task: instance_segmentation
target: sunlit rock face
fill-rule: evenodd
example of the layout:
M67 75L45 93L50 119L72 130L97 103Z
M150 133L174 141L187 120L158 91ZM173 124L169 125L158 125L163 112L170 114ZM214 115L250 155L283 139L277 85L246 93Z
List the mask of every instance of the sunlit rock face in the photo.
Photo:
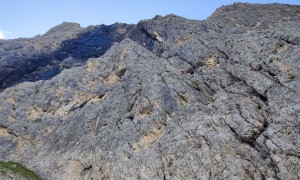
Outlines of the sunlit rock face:
M238 3L219 8L205 21L190 20L173 15L157 16L153 19L141 21L136 25L121 24L94 26L83 28L73 23L64 23L51 29L44 35L32 38L0 41L0 161L18 161L45 179L299 179L300 175L300 52L300 6L274 4L260 5Z

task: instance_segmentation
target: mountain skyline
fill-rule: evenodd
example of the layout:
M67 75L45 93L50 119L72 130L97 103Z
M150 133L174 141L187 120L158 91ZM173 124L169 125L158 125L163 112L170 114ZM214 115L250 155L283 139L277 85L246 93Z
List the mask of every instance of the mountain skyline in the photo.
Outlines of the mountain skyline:
M300 178L300 133L299 129L300 99L300 5L235 3L231 5L220 7L204 21L187 19L176 15L156 16L151 19L141 20L137 25L119 23L82 28L79 24L66 22L52 28L41 36L0 41L0 179L64 179L68 180L93 179L109 180L130 179L149 180L229 179L292 180Z
M223 5L233 4L235 0L214 1L200 2L202 1L191 0L187 2L179 0L168 1L156 0L143 2L135 0L127 1L116 0L110 1L98 1L92 0L87 3L85 1L79 0L75 2L70 0L60 1L56 0L50 1L43 1L31 0L27 1L15 0L3 1L0 8L0 15L2 19L0 23L0 39L13 39L21 37L31 37L43 34L48 31L51 27L55 26L64 22L75 22L81 24L81 26L86 27L90 25L105 24L107 25L119 22L131 24L135 24L142 19L150 19L157 15L175 14L190 19L202 20L210 16L212 12ZM266 0L262 1L258 0L246 0L247 3L271 3L300 4L299 0Z

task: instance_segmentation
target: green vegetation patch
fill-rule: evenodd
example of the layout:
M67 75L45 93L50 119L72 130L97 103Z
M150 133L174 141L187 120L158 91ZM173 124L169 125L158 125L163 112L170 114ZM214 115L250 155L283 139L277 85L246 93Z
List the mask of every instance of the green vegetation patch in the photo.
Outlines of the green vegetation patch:
M0 161L0 170L9 171L13 173L14 174L24 177L25 179L36 180L41 180L41 179L37 174L30 170L25 167L19 163L10 161L6 162Z

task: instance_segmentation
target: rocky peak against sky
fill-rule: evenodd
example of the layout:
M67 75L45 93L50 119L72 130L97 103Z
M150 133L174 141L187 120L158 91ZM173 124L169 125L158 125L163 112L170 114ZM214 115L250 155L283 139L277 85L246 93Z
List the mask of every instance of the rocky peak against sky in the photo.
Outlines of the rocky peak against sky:
M276 4L259 5L255 4L237 3L217 9L208 19L201 21L188 19L174 15L160 16L141 21L136 25L119 23L82 28L79 24L66 22L51 29L45 35L28 38L0 41L0 163L10 161L21 163L44 179L298 179L300 166L300 141L299 125L300 103L300 58L299 54L300 42L300 6ZM10 176L10 171L2 170L0 165L0 178Z

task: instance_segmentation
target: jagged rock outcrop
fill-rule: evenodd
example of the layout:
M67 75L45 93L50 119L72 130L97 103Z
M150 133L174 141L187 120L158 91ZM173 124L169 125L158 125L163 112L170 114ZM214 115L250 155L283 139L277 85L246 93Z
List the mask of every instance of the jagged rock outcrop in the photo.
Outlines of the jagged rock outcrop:
M0 91L7 87L12 86L21 82L28 81L46 80L51 78L60 73L62 70L82 65L90 58L94 57L98 57L102 55L111 47L114 42L119 42L126 37L129 37L149 49L151 49L154 40L147 35L144 30L132 25L122 24L118 23L108 26L104 25L96 26L90 26L85 29L81 28L79 24L65 22L53 28L44 35L26 39L22 38L8 41L0 40L0 60L1 64L0 68Z
M136 25L119 24L82 28L76 24L64 23L40 37L7 41L1 41L1 74L3 90L0 94L0 161L16 161L22 163L45 179L299 179L300 159L300 89L300 32L300 6L280 5L281 4L256 5L237 3L230 6L221 7L205 21L188 20L174 15L157 16L153 19L142 21ZM52 76L42 78L46 71L52 68L60 69ZM27 46L34 49L27 57L21 54L28 51ZM38 42L43 42L42 48L36 49ZM32 57L49 57L33 61ZM34 82L25 82L24 75ZM30 69L34 63L35 69ZM24 45L27 41L30 45Z

